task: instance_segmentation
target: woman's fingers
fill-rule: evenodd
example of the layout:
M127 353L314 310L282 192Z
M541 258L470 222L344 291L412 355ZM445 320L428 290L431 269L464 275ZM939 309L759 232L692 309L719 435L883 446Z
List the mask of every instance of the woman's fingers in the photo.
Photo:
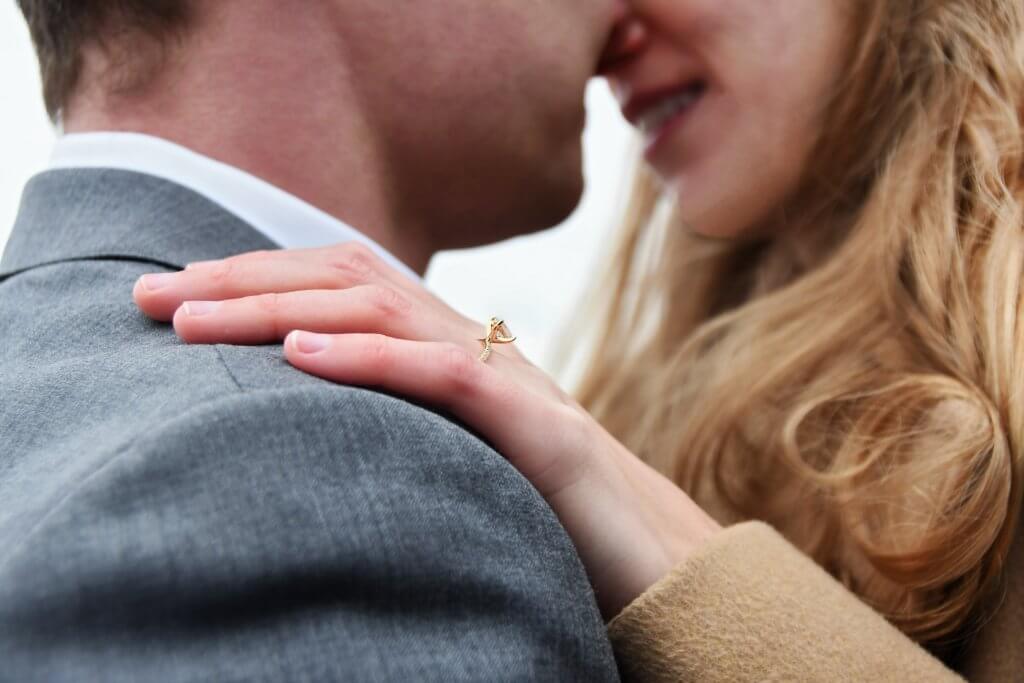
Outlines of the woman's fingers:
M408 339L432 340L455 337L455 331L446 329L448 322L441 317L431 322L425 321L405 294L386 286L363 285L348 289L270 293L222 301L188 301L178 309L173 318L174 327L180 338L189 343L264 344L280 341L292 330L300 329L328 333L376 333Z
M215 301L240 298L268 292L290 292L302 290L337 289L362 284L346 279L344 275L324 266L307 264L283 259L270 259L262 262L235 262L228 260L206 269L144 276L136 283L133 293L136 303L148 316L161 321L171 321L178 307L187 301Z
M399 288L403 288L416 284L405 275L384 261L371 249L360 242L351 241L325 247L307 248L298 248L249 252L230 257L229 260L253 260L260 261L269 258L282 258L309 264L318 264L349 273L354 281L378 281L387 282ZM200 270L217 266L222 260L197 261L186 265L186 270Z
M341 289L378 282L389 282L402 275L390 271L365 245L349 243L328 248L304 250L280 250L253 252L215 261L174 273L151 274L142 276L136 284L133 293L135 301L148 316L161 321L171 321L177 308L187 301L217 301L244 297L271 292L281 293L303 290Z
M301 370L341 384L375 387L413 398L446 410L489 438L498 450L545 496L552 496L578 482L585 472L584 449L574 447L582 435L572 428L584 424L569 408L543 399L508 377L493 364L501 352L496 350L489 363L479 362L477 352L453 343L425 343L372 334L325 335L295 330L287 336L284 346L285 359Z

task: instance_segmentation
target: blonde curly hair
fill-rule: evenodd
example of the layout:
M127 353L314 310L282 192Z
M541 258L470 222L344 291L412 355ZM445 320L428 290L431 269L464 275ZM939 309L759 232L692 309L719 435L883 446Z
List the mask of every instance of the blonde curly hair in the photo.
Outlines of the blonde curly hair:
M956 652L993 606L1021 508L1024 458L1024 324L1021 282L1024 266L1024 4L1018 0L864 0L853 3L856 22L844 77L822 110L823 128L799 191L786 202L784 223L767 239L727 243L705 239L680 228L671 206L647 172L639 171L629 219L615 260L594 356L579 391L580 400L613 434L725 521L764 519L904 632L942 657Z

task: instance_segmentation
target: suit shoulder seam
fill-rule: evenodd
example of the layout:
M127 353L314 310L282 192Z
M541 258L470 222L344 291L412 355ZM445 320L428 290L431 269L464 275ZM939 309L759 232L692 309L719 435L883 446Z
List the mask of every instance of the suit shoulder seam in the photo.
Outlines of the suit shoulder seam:
M230 379L240 393L246 393L246 389L240 382L235 374L230 367L223 355L220 344L215 344L214 349L217 357L221 365L224 369Z

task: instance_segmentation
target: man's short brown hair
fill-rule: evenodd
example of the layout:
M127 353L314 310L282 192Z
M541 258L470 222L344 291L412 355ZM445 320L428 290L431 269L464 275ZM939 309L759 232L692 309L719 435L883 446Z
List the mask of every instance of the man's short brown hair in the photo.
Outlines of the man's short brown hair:
M142 76L142 72L154 66L154 55L162 55L167 39L184 28L189 16L189 0L18 0L18 4L26 19L39 58L45 104L50 116L55 120L78 83L81 73L84 47L93 44L106 48L108 54L116 54L109 49L127 40L129 47L123 45L116 53L119 57L117 66L126 70L131 75L118 79L126 86Z

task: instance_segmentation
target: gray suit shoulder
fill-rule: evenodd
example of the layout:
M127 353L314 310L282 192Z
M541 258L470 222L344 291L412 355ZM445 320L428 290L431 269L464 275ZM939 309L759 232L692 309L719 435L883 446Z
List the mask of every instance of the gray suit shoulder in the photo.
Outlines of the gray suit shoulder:
M604 627L571 544L547 505L514 469L478 439L439 416L392 397L347 387L307 385L242 391L203 402L143 434L75 488L8 556L0 569L0 662L20 680L611 680L616 675Z
M130 301L131 286L139 275L161 268L139 260L91 257L31 268L0 282L0 599L0 681L173 681L612 680L617 675L603 623L573 546L548 506L504 459L473 435L434 413L393 397L334 384L299 372L283 361L279 347L189 347L166 326L147 320Z

